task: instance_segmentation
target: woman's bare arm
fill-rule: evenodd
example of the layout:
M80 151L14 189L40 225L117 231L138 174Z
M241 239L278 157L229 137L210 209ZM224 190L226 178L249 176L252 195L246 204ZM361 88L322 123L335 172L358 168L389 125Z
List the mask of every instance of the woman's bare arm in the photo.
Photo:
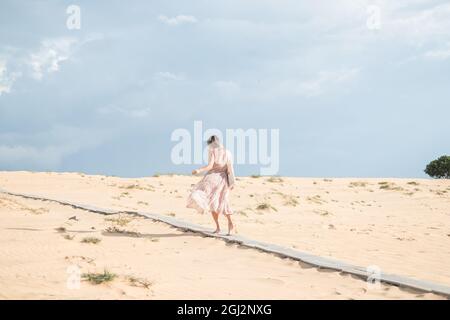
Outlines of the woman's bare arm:
M198 174L202 172L211 170L213 168L214 164L214 154L210 152L208 165L192 171L192 174Z
M228 179L229 187L231 190L234 188L235 182L235 178L233 165L233 161L234 160L230 159L227 164L228 175Z

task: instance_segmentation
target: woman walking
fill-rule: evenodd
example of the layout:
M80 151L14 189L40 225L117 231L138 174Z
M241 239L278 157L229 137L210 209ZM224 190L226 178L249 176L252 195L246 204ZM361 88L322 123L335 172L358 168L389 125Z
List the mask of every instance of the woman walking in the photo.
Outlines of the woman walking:
M196 184L188 198L187 207L196 209L199 213L210 212L216 225L216 229L214 233L220 233L219 219L219 215L222 214L228 219L228 236L233 230L234 226L231 218L232 212L228 202L229 191L233 189L235 180L231 153L220 144L217 136L213 135L207 140L208 148L208 165L193 171L192 174L198 174L206 171L207 172L200 182Z

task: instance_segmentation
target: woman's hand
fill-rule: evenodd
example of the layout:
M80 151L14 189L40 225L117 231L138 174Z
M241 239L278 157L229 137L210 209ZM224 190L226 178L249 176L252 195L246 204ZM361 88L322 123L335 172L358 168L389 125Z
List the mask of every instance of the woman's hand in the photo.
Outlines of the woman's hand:
M192 171L192 175L195 175L199 173L199 170L196 170L196 169Z

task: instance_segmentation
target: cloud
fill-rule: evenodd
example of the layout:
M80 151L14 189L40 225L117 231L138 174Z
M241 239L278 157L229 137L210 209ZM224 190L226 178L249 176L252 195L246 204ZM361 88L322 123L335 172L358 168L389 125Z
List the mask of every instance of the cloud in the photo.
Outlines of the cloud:
M23 76L31 77L36 80L42 80L46 74L59 71L61 67L61 63L68 60L73 56L75 51L88 43L104 39L104 35L100 33L92 33L81 39L69 37L63 37L46 39L41 42L38 48L33 50L10 46L2 46L0 54L0 96L4 93L9 93L17 79Z
M425 59L438 60L445 60L449 58L450 58L450 45L448 48L425 51L424 56Z
M240 92L240 88L239 84L233 81L217 81L213 83L213 86L218 90L221 95L228 96L232 96Z
M75 154L85 149L94 148L110 138L110 133L103 130L88 128L82 128L64 125L55 125L47 130L39 132L27 133L14 132L6 133L0 133L0 167L12 169L20 169L24 167L38 169L57 169L62 163L65 158Z
M155 77L158 79L165 80L169 80L180 81L185 79L185 76L181 74L176 74L169 72L159 72L155 74Z
M418 3L429 7L421 9L415 9L405 10L409 3L405 2L398 7L395 2L386 2L384 6L381 6L382 12L386 11L386 27L382 26L390 35L395 37L402 41L406 41L410 44L416 46L422 46L428 43L431 43L440 39L449 37L450 21L450 4L444 4L433 5L428 1L418 1Z
M96 110L98 114L104 115L108 115L117 114L126 116L132 118L144 118L150 116L152 110L148 107L136 108L137 107L131 108L127 108L114 105L113 105L105 107L101 107Z
M29 54L29 63L31 66L33 71L32 76L37 80L41 80L46 73L50 73L55 72L59 70L61 62L68 60L72 53L72 48L79 42L73 38L62 37L64 38L49 39L42 41L39 48L36 52Z
M175 17L173 17L171 18L164 15L160 15L159 17L158 15L158 20L165 24L169 25L170 26L175 26L180 25L186 23L195 23L198 21L197 20L194 16L186 15L178 15Z
M4 93L9 93L13 84L16 80L21 74L17 72L10 73L9 74L7 69L6 62L0 60L0 96Z
M317 76L308 80L289 80L281 82L278 88L279 93L303 96L308 97L313 97L325 94L327 92L343 83L350 81L357 77L360 71L358 68L350 68L348 69L343 69L336 71L322 71L317 74Z
M33 146L19 145L10 146L4 145L0 145L0 165L3 167L18 167L26 165L28 166L45 167L54 167L59 165L65 153L61 148L53 147L38 148Z

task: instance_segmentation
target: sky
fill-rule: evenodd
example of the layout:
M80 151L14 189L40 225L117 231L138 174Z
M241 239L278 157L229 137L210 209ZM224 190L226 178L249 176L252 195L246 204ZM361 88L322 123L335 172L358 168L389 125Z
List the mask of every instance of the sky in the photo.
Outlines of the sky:
M198 164L175 164L170 154L177 142L170 139L175 130L184 129L193 134L195 121L201 121L203 129L234 130L279 130L279 169L275 174L283 176L328 177L426 177L423 171L428 162L450 151L450 1L416 0L377 1L353 0L323 1L285 0L169 1L39 1L1 0L0 5L0 170L70 171L131 177L149 176L158 173L190 173ZM235 170L238 175L259 174L262 164L236 164ZM74 11L66 11L72 4L79 8L79 28L69 28Z

